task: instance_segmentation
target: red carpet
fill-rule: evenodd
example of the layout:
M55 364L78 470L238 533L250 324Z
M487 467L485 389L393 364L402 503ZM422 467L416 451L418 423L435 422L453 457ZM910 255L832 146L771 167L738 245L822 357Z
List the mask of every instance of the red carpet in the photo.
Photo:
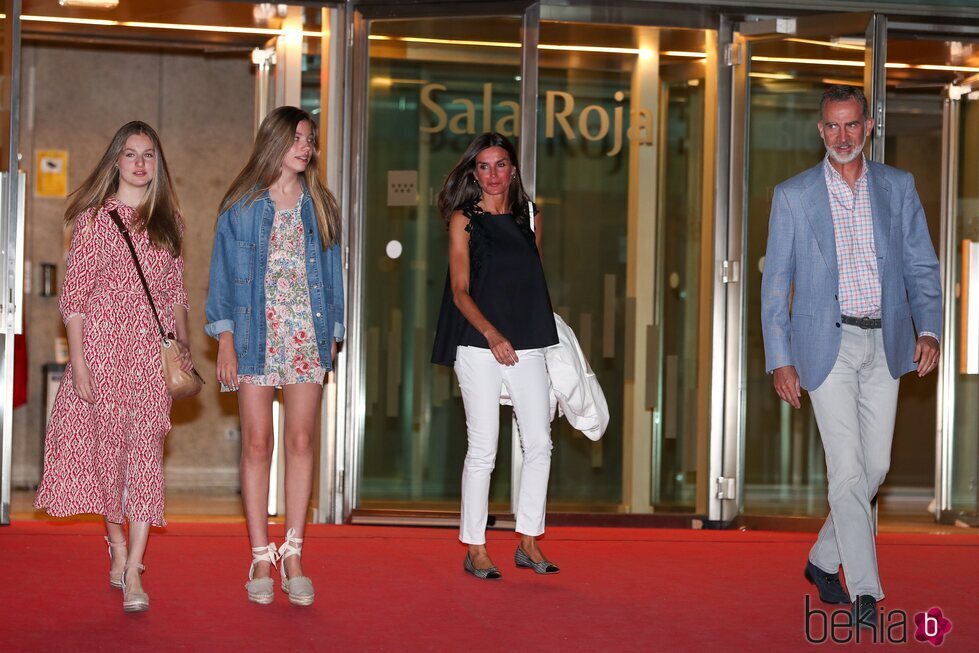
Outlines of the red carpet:
M312 526L306 534L304 567L316 585L317 599L313 608L294 608L279 591L272 606L248 604L243 587L249 559L243 524L173 524L151 536L144 583L151 597L151 611L130 616L121 612L121 593L107 586L108 563L99 522L37 522L0 527L0 651L228 651L243 652L344 651L583 651L741 651L848 650L848 645L806 643L804 594L811 588L801 576L812 535L789 533L552 527L541 546L564 569L558 576L542 577L513 567L514 535L492 531L488 547L505 578L497 583L478 581L462 572L463 549L452 530L386 527ZM933 650L932 644L914 641L913 614L937 606L954 625L939 651L978 651L979 642L979 538L975 535L885 535L879 537L880 567L888 596L882 608L907 612L907 650ZM819 638L819 617L811 618L811 636ZM272 531L280 542L281 525Z

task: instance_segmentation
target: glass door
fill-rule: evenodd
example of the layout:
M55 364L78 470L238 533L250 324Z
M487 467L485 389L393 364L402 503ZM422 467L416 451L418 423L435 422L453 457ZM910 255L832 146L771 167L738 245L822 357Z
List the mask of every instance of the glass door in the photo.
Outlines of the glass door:
M883 18L864 13L767 20L740 24L729 55L734 68L732 136L731 219L728 257L732 273L728 276L729 335L727 399L728 412L724 442L724 479L738 479L719 483L720 519L730 520L739 513L822 517L826 513L825 466L818 432L805 392L802 409L797 411L778 399L766 370L761 325L761 282L773 188L779 183L819 163L826 151L816 129L821 93L831 83L863 87L879 127L869 140L868 157L881 161L884 96L876 90L882 79L883 58L878 35L883 29Z
M936 516L943 522L979 527L979 387L979 168L974 153L979 143L979 67L974 67L971 75L959 74L960 80L946 85L943 91L944 141L941 152L943 160L943 254L946 304L945 339L942 365L940 431L936 470Z
M979 438L979 414L977 398L979 367L966 363L975 350L977 315L968 313L978 307L970 272L978 261L971 253L971 243L979 240L977 173L975 162L979 92L979 40L948 34L945 26L895 24L887 31L887 121L885 163L912 172L934 244L942 263L945 313L940 373L920 378L913 374L902 377L890 471L879 495L880 521L929 522L937 517L949 522L976 520L976 445Z
M24 220L23 209L23 179L18 170L18 149L20 85L20 0L0 1L0 524L7 524L10 520L12 444L14 385L27 382L15 373L15 340L22 337Z
M465 418L458 386L450 369L429 363L447 267L447 231L434 203L442 182L472 138L483 131L499 131L519 142L521 85L521 14L510 15L364 19L356 28L366 42L364 105L354 116L363 149L360 233L353 233L351 276L363 279L351 288L351 363L360 378L350 386L362 417L357 440L356 507L363 509L457 511L463 457L465 453ZM509 513L510 422L501 418L500 452L491 495L492 513Z
M464 410L452 370L429 363L447 264L447 233L434 205L441 183L471 139L482 131L500 131L518 143L525 182L544 213L543 259L554 309L571 325L606 394L612 419L603 441L592 443L560 419L555 422L549 509L553 512L691 513L704 509L706 451L710 362L713 230L713 129L715 33L708 30L538 19L536 5L520 15L407 17L393 9L368 17L356 11L354 22L354 73L352 219L348 399L351 452L345 468L356 471L348 487L347 510L358 510L355 519L416 519L458 512L460 479L466 443ZM514 477L511 423L507 409L501 415L500 444L490 497L492 514L509 515Z
M608 400L611 418L605 438L593 444L562 420L554 421L550 502L552 511L693 512L697 508L698 472L705 450L710 322L702 306L714 288L701 266L712 255L712 221L704 215L704 169L713 159L712 143L704 133L710 119L707 42L712 33L705 30L544 20L541 24L537 143L537 199L545 217L543 258L554 308L575 331Z

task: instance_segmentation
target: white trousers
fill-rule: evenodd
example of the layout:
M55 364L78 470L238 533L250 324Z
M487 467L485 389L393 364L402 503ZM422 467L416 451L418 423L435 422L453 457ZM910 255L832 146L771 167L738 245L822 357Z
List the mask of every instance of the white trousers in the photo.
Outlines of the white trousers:
M899 380L892 378L888 368L880 329L863 330L855 326L843 325L841 346L837 361L826 380L817 388L809 393L824 449L827 468L829 514L809 555L810 562L824 571L835 574L842 564L850 597L854 601L858 595L869 595L878 600L883 598L877 563L871 502L889 470L891 446L896 416Z
M467 544L485 544L490 478L495 465L499 437L501 388L505 385L511 398L520 436L523 456L516 520L516 532L536 537L544 532L546 497L551 457L549 385L543 349L517 350L519 362L510 367L499 364L489 349L459 346L454 367L460 386L466 413L468 444L462 477L462 494L460 540Z

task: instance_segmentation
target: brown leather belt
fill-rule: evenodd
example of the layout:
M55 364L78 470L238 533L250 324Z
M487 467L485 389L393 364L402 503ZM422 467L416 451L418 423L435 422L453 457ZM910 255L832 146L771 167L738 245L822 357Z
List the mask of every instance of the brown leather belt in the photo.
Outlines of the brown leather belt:
M849 325L856 326L862 329L877 329L881 328L881 318L857 317L842 315L841 318L842 323Z

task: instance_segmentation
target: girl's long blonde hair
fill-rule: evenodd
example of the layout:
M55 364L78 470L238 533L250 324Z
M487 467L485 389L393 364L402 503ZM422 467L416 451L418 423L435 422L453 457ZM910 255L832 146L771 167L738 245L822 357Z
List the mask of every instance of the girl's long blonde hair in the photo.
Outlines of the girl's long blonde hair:
M339 207L335 198L320 178L318 171L318 129L310 114L294 106L283 106L275 109L266 116L260 126L249 158L244 167L231 184L220 204L219 213L223 213L244 197L248 203L254 201L280 178L283 160L293 143L298 125L303 121L308 121L311 125L314 142L307 167L301 175L306 191L310 194L319 229L322 246L326 249L341 240L341 219Z
M180 255L182 244L179 207L158 134L147 123L140 121L131 121L122 126L116 133L94 169L80 186L69 195L69 202L64 217L66 224L71 226L77 217L89 209L96 209L119 190L119 171L116 164L129 137L133 135L145 135L152 141L156 162L156 172L148 187L141 204L135 209L137 215L136 230L146 230L150 241L156 247L168 250L175 258Z

